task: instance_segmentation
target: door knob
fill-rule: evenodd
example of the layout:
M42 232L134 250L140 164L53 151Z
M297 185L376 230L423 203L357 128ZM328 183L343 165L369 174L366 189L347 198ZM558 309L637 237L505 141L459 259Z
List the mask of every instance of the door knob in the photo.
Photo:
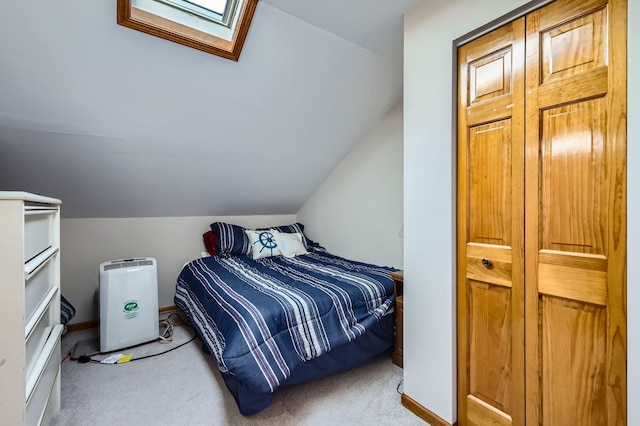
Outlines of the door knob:
M482 261L482 265L486 267L487 268L491 268L493 265L491 261L487 258L483 258Z

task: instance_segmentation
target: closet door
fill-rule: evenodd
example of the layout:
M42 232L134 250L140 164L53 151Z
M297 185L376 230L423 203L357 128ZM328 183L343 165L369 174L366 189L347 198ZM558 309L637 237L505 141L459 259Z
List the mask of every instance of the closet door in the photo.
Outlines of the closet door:
M626 272L626 0L559 0L527 16L526 181L526 328L527 399L526 418L528 425L626 425Z
M626 425L626 60L627 0L558 0L459 49L458 150L458 363L459 421L461 425Z
M524 17L460 48L458 52L459 69L458 132L458 392L459 425L521 425L524 421L524 259L524 39Z

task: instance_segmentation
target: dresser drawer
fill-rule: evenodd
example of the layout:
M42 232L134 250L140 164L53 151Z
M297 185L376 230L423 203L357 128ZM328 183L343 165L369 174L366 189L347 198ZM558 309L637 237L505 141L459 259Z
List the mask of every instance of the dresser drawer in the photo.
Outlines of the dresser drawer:
M54 245L55 241L55 222L57 214L59 210L56 208L38 208L27 206L24 212L25 229L24 230L24 257L25 263L48 248Z
M26 377L29 377L47 340L50 335L53 328L60 323L59 311L56 305L58 300L57 293L57 289L52 289L46 296L36 313L36 315L31 322L27 323L26 337L25 352L25 365Z
M59 407L59 393L52 391L47 402L42 416L39 425L49 425L54 414ZM61 374L59 371L53 385L57 390L59 387L59 383Z
M59 285L56 281L57 273L56 269L57 263L58 252L57 248L51 248L45 253L33 259L25 265L25 321L29 322L34 312L41 303L52 287Z
M59 372L59 367L61 359L60 350L60 337L63 329L62 325L57 325L52 332L37 360L35 367L32 372L27 378L26 395L26 406L25 425L38 425L44 414Z

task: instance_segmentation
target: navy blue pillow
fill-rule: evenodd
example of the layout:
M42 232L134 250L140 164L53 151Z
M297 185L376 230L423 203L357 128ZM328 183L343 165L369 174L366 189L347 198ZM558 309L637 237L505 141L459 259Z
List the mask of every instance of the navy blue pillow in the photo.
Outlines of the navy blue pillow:
M76 311L72 304L66 299L62 295L60 296L61 306L60 312L61 316L61 323L66 325L75 315Z
M215 222L210 225L211 230L218 236L217 240L215 244L216 254L220 256L225 257L232 255L251 255L252 251L249 239L244 232L245 228L240 226L221 222Z

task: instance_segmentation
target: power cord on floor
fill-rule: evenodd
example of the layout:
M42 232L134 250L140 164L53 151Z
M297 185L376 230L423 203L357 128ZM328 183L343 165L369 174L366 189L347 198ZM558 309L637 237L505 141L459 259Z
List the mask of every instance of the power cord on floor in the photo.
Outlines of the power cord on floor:
M162 355L170 352L188 344L195 340L196 336L194 333L194 336L189 340L177 346L162 352L145 356L137 358L133 358L128 361L129 362L137 361ZM98 363L104 365L118 365L116 364L104 364L100 361L98 360L90 359L90 362L94 363Z
M159 335L158 342L164 344L171 343L173 338L174 324L172 324L174 323L161 321L160 325L165 327L163 332Z
M164 344L172 342L174 327L185 326L191 326L187 323L185 323L180 315L173 311L166 319L159 322L161 326L165 327L163 331L159 334L159 342ZM171 321L171 316L175 316L178 318L178 322Z
M396 389L397 393L402 394L402 391L401 393L400 388L403 383L403 378L398 384Z
M73 361L77 361L81 363L84 363L89 361L85 361L83 357L91 357L91 356L99 354L101 352L97 351L88 354L86 353L79 356L76 356L76 352L79 344L84 342L82 341L78 341L80 342L76 342L72 349L68 354L69 359Z
M63 359L61 363L68 358L79 363L103 363L99 360L94 360L92 357L96 355L105 355L145 345L156 342L166 344L172 342L173 339L174 327L185 326L192 328L194 327L188 322L184 321L178 313L172 312L167 318L159 321L160 325L164 328L157 340L119 349L116 351L104 352L96 351L91 353L87 353L77 356L76 352L79 344L83 341L75 343L73 348ZM177 346L162 352L137 358L131 358L128 362L150 358L162 355L184 346L194 341L196 337L195 331L191 339ZM177 317L178 321L173 322L170 318ZM108 366L113 364L104 364Z

